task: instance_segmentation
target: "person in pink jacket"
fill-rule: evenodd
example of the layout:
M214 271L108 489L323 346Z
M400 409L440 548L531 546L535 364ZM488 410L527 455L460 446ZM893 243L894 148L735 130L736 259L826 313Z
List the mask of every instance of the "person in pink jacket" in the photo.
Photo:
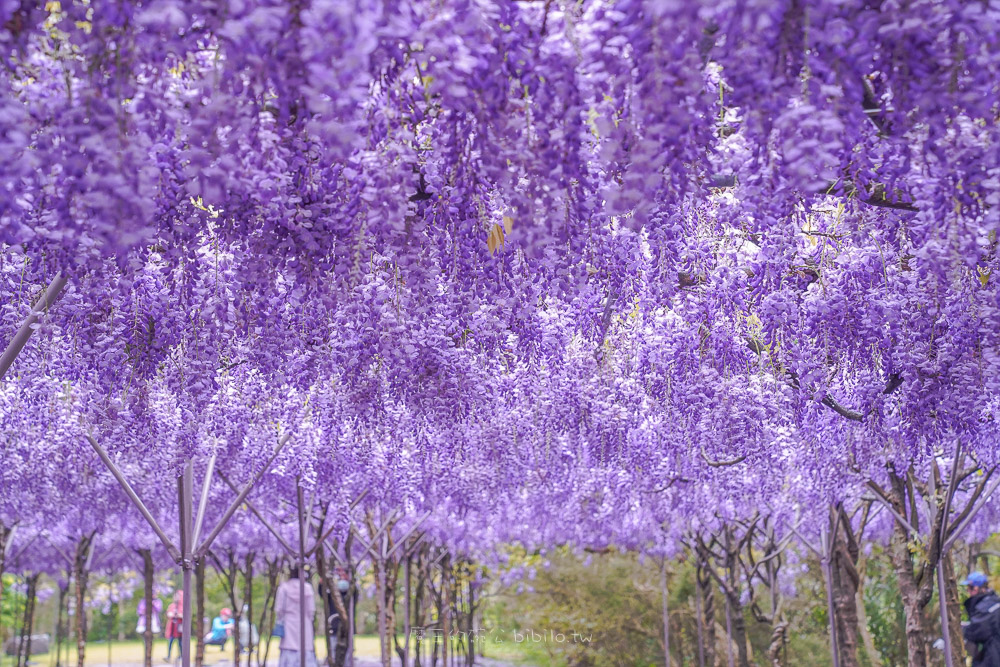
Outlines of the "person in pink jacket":
M303 649L300 637L300 594L299 569L297 565L291 565L289 579L282 583L278 589L275 609L277 622L282 623L284 627L284 634L280 643L279 667L300 667L300 653ZM315 613L315 601L311 583L307 576L304 582L305 601L305 657L307 667L316 667L313 620Z

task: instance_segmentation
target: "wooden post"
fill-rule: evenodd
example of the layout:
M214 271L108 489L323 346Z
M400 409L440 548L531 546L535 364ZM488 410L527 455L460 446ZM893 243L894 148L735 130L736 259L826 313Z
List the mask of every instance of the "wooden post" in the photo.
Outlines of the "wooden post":
M732 630L731 607L729 597L723 590L723 597L726 603L726 620L727 642L727 661L728 667L734 667L733 641Z
M829 619L831 655L833 667L840 667L839 645L834 601L831 559L833 548L833 541L824 530L821 536L821 547L823 551L821 558L821 565L826 585L826 593Z
M664 555L661 564L661 582L663 627L665 658L665 667L670 667L670 644L669 621L668 596L668 592L666 572L666 559Z
M77 649L77 667L84 667L86 644L86 632L87 628L86 621L85 596L87 585L89 558L93 550L92 543L94 535L93 534L83 538L78 542L74 561L75 598L75 625Z
M205 606L205 562L203 558L196 562L194 571L195 579L195 596L196 610L195 608L193 630L196 642L195 647L196 651L194 661L196 667L202 667L204 662L205 648L204 638L206 631L204 626ZM192 622L187 619L187 623Z
M702 597L702 588L698 579L698 574L696 570L695 577L695 593L696 628L698 647L698 663L699 667L705 667L705 653L703 625L704 621Z
M152 667L153 639L152 619L154 610L153 601L154 567L151 549L140 549L139 553L143 561L144 599L145 599L143 640L144 644L144 667Z

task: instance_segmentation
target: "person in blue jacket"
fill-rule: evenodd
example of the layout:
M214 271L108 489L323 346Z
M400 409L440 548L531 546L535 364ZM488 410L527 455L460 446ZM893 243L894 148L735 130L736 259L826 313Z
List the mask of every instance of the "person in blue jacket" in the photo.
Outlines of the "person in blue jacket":
M225 650L225 645L231 629L233 625L232 614L231 610L227 608L222 608L219 615L213 620L211 630L205 637L205 645L219 645L221 650Z
M969 620L963 624L963 636L972 659L972 667L1000 667L1000 597L990 589L987 577L981 572L972 572L960 583L968 587L969 596L964 603Z

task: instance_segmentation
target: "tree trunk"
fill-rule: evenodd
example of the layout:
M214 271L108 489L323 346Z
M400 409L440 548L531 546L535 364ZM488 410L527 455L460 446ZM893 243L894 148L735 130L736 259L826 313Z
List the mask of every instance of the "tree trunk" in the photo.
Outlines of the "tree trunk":
M841 527L831 535L831 539L835 540L834 549L830 566L832 575L833 595L839 654L842 667L858 667L858 620L857 595L860 585L860 579L857 569L859 554L858 544L845 532L842 522L850 520L843 515L838 523Z
M40 574L36 573L29 578L28 583L29 590L28 594L26 624L27 624L27 631L24 658L24 664L27 665L31 655L32 636L34 627L35 610L37 601L37 586Z
M898 522L894 526L890 546L890 556L896 575L905 616L905 633L908 655L908 667L927 667L927 655L924 639L929 636L923 616L923 606L920 602L920 594L914 575L906 531Z
M768 659L772 667L783 667L782 656L783 650L787 641L787 633L789 625L787 620L775 621L770 639L768 649Z
M3 590L3 575L5 571L8 541L12 529L8 528L2 523L0 523L0 609L2 609Z
M376 583L376 593L375 598L379 637L380 663L383 667L391 667L391 659L392 651L389 638L387 604L387 564L381 557L373 559L374 571Z
M25 602L22 609L20 609L20 622L17 621L18 614L16 597L15 600L15 607L12 621L17 625L13 634L16 638L15 655L14 653L16 667L23 667L22 657L24 652L25 637L27 625L27 617L29 605L29 598L30 588L26 588ZM25 577L25 582L27 585L27 578Z
M228 571L223 568L222 574L226 578L228 591L227 592L232 608L232 617L233 623L230 637L233 641L233 665L239 666L241 655L241 641L240 624L243 617L242 605L237 595L239 570L238 563L235 553L232 549L228 549Z
M55 635L56 657L56 667L62 667L61 657L61 647L65 632L64 623L64 607L66 603L67 591L68 590L59 585L57 619Z
M85 660L87 628L86 619L85 598L88 576L87 565L93 534L87 537L81 538L77 545L74 562L75 602L75 626L77 649L77 667L84 667Z
M700 638L699 657L704 657L704 664L698 667L715 667L716 629L714 594L711 578L706 570L708 557L699 547L698 552L699 563L696 572L696 582L698 598L701 608L699 612L703 636Z
M263 608L261 612L259 627L263 641L258 643L257 660L258 665L266 665L271 643L271 633L275 622L274 613L275 598L281 564L280 558L272 561L266 560L267 567L268 589ZM263 657L261 653L261 647L263 647ZM267 639L263 639L266 635Z
M415 627L420 629L418 637L426 638L424 631L425 625L423 598L425 570L425 561L423 555L425 551L425 547L421 546L417 553L417 560L416 565L417 579L416 586L413 596L413 620ZM422 667L422 654L423 641L414 641L414 667Z
M387 638L386 643L388 651L390 666L391 664L391 656L394 651L395 644L398 645L398 638L396 632L396 585L398 578L399 571L398 562L392 559L387 559L384 564L386 568L385 613L385 618Z
M254 650L253 627L253 592L252 588L253 576L253 566L254 554L248 553L245 558L245 586L244 599L247 609L246 617L248 622L247 653L247 667L252 667L251 663L251 659ZM238 667L239 662L235 663Z
M153 599L154 567L151 549L139 549L138 552L143 561L144 592L145 606L144 614L145 630L143 634L144 648L144 667L152 667L153 639L152 617L154 612Z
M727 595L728 600L732 616L732 641L735 643L737 651L737 664L741 667L750 667L750 662L747 641L746 623L744 615L743 607L738 596L734 595Z
M468 579L468 603L469 607L468 618L468 631L467 638L468 642L467 647L468 651L467 656L467 663L466 667L473 667L475 659L476 630L475 627L475 594L472 574L470 571Z
M330 618L336 611L331 607L334 597L340 595L335 585L331 586L330 579L325 557L325 550L322 545L318 543L315 554L317 572L320 583L319 590L323 612L323 621L322 625L326 650L326 667L333 667L334 647L331 636Z
M954 665L960 666L965 664L965 651L961 625L961 610L958 587L954 570L953 558L950 553L946 553L938 566L943 568L946 590L944 603L947 607L952 655Z
M205 632L204 624L205 606L205 563L204 558L200 558L195 565L195 582L196 594L195 617L193 620L193 627L196 638L195 667L202 667L204 662L205 648L204 638ZM191 622L192 619L185 619L185 622Z
M36 573L25 577L26 586L26 597L21 630L20 639L17 651L17 665L20 667L27 664L31 654L31 635L33 631L33 622L39 574Z
M450 595L450 573L451 569L450 556L445 556L443 560L441 568L442 574L441 588L442 594L442 603L439 612L441 616L443 633L442 642L442 663L444 667L448 667L448 663L449 645L451 632L450 619L451 600Z

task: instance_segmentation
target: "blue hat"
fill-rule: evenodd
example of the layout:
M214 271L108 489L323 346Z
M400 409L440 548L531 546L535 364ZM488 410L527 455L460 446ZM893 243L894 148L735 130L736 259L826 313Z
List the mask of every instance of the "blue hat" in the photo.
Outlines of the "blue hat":
M965 579L961 581L961 585L968 586L985 587L988 583L988 578L983 572L975 571L968 575Z

